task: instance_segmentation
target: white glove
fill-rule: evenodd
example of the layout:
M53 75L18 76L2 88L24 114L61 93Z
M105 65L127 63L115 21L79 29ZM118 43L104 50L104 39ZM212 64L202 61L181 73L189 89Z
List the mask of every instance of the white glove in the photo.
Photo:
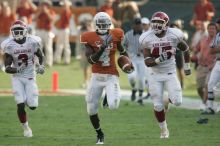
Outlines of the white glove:
M25 70L26 66L26 63L22 62L22 64L18 67L17 68L17 73L21 73Z
M158 64L162 62L163 62L168 59L168 55L166 51L165 51L161 53L159 57L155 59L155 62Z
M162 62L163 62L168 59L168 56L166 51L162 52L162 53L159 58L161 63Z
M36 73L39 74L44 74L45 70L45 66L43 65L39 65L36 70Z

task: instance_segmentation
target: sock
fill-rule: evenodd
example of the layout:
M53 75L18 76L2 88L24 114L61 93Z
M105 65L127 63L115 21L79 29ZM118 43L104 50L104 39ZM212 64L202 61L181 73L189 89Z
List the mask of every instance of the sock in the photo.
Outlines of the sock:
M213 102L215 101L211 100L208 99L207 102L207 107L213 109L214 103Z
M143 94L143 90L139 90L139 97L141 98Z
M164 110L163 110L159 112L154 110L155 117L156 117L158 122L160 123L165 121L165 115Z
M28 123L28 121L24 122L26 123L22 123L23 129L28 129L29 128Z
M132 89L132 95L135 95L137 91L136 89Z
M213 109L214 96L213 92L208 92L208 96L207 105L208 108L212 108Z
M25 123L27 120L26 112L25 111L24 107L25 107L24 103L20 103L22 104L18 104L17 107L17 114L19 119L21 123Z
M167 125L166 120L162 122L159 122L159 125L160 129L167 129Z
M98 135L103 135L103 133L101 129L99 121L100 121L98 115L99 114L94 114L96 115L91 115L90 118L90 120L92 124Z

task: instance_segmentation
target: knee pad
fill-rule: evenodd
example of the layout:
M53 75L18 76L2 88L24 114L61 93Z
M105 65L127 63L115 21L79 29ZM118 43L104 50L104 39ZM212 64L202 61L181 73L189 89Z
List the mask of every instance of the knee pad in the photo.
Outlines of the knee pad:
M164 106L161 104L157 104L159 105L154 105L154 110L158 112L162 111L163 109L164 111Z
M29 109L34 110L38 107L29 107Z
M178 98L173 98L175 99L170 101L176 106L180 106L182 104L182 100ZM179 100L178 101L178 99L179 99Z
M180 106L182 102L175 102L174 105L176 106Z
M110 110L113 110L118 109L120 101L120 99L116 99L110 102L108 102L108 106Z
M118 104L111 104L110 106L109 104L109 109L112 110L118 109Z
M19 103L21 104L17 104L17 112L20 114L25 114L26 113L25 110L25 104L23 103Z

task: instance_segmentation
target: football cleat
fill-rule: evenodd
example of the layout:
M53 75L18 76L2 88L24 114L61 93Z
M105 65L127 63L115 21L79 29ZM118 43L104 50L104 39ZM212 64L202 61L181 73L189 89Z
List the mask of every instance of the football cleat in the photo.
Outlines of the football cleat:
M108 108L107 95L105 95L103 99L101 104L102 108Z
M104 144L104 134L99 134L101 135L97 135L97 140L96 144Z
M143 105L143 100L142 99L138 99L138 101L137 101L139 105L143 106L144 104Z
M205 115L214 115L215 113L215 112L212 108L208 108L200 114Z
M169 138L169 130L167 128L163 128L162 130L161 128L161 133L160 138L164 139Z
M207 124L209 119L207 118L199 118L197 121L198 124Z
M28 127L29 128L24 129L24 134L23 132L24 136L25 137L29 137L27 138L33 137L32 130Z

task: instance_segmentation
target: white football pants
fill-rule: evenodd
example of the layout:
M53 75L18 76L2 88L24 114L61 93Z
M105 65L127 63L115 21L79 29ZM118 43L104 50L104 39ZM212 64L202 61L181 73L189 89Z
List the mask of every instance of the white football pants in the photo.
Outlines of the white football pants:
M163 101L163 96L165 89L168 91L168 96L171 101L174 105L179 106L182 102L182 92L180 83L177 77L176 73L158 73L152 72L150 75L149 85L149 89L151 96L153 100L154 107L156 111L160 111L164 108Z
M37 81L33 78L28 78L12 76L12 85L13 93L15 97L15 100L17 104L24 103L28 105L30 107L37 107L38 105L38 97L39 93L38 92L38 88L36 82Z
M119 106L121 96L120 91L119 80L118 76L115 75L105 74L92 73L91 79L89 85L87 89L86 97L87 107L87 111L89 115L93 115L98 113L98 106L99 100L102 95L104 89L106 90L107 100L109 107L109 109L117 109Z

